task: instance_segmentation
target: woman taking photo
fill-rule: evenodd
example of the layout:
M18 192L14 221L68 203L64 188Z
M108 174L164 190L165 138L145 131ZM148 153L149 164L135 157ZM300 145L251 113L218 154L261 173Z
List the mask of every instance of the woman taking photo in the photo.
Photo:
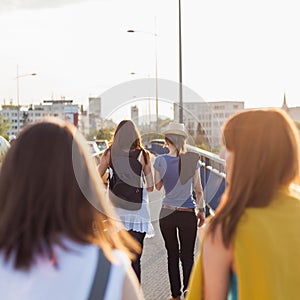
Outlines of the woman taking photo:
M72 124L53 119L30 126L24 129L9 149L2 165L0 175L0 289L1 299L71 299L75 300L92 299L143 299L138 282L135 277L127 255L132 256L131 251L137 251L138 246L126 232L117 232L116 225L112 219L114 215L107 205L101 190L101 181L83 138Z
M130 120L122 120L116 128L110 147L104 152L98 167L99 174L103 176L108 168L110 170L109 189L112 190L112 185L114 176L125 177L125 191L136 187L141 184L140 203L132 203L130 197L123 199L110 193L110 197L114 204L116 212L125 228L129 233L140 245L142 249L146 233L149 237L154 235L154 230L150 220L149 206L147 192L153 191L153 179L150 153L143 148L140 134L134 123ZM131 264L137 276L139 281L141 281L141 252ZM139 171L134 170L134 166L140 167ZM143 180L147 186L143 188Z
M299 183L300 162L299 151L299 133L293 121L282 111L278 109L267 109L265 110L249 110L236 114L228 120L223 129L223 133L226 150L227 187L215 215L210 221L206 228L200 254L194 268L188 294L188 300L209 299L227 299L228 295L233 299L245 300L250 299L278 300L285 299L294 300L299 299L300 291L300 237L299 232L300 206L299 195L294 188L293 183Z
M157 157L154 163L155 175L155 186L158 191L164 186L165 191L165 195L162 202L162 208L160 214L160 229L164 240L168 258L168 268L172 299L180 299L182 283L181 285L179 266L179 260L181 261L183 269L183 293L187 288L189 279L194 260L194 251L197 229L197 220L199 220L198 227L203 225L205 218L205 206L202 195L202 189L200 177L200 172L199 155L192 153L185 153L185 146L187 135L183 124L175 123L170 123L167 129L164 133L165 137L165 142L169 150L168 154L162 155ZM196 201L193 197L193 189L196 195ZM196 216L195 209L198 209Z

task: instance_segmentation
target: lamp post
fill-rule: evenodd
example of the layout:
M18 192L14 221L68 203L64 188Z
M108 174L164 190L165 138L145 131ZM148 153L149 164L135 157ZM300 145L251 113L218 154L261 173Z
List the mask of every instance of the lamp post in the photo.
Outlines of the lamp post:
M155 27L155 32L148 32L135 30L131 29L126 31L129 33L141 33L150 34L154 36L155 46L155 90L156 108L156 138L158 138L158 64L157 45L157 36L156 29ZM156 24L155 22L155 26L156 28Z
M151 106L150 97L147 98L148 104L148 111L147 109L148 117L149 133L151 130ZM130 75L136 75L136 73L135 72L131 72ZM150 76L148 73L147 77L149 78Z
M183 123L183 109L182 90L182 55L181 30L181 0L179 0L179 20L178 18L179 24L179 122L182 123Z
M20 103L19 98L19 78L24 77L31 76L35 76L38 74L34 73L22 74L21 76L19 73L19 67L17 64L17 74L16 78L17 86L17 105L18 109L17 118L17 133L19 133L20 129L20 106L19 101Z

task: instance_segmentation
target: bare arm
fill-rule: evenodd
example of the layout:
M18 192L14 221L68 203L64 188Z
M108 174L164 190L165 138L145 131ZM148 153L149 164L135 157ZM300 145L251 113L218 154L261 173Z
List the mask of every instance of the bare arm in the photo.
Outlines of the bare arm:
M228 290L229 290L230 275L231 267L233 263L233 250L230 248L228 249L223 245L222 240L221 227L219 226L216 231L214 238L211 233L207 234L204 240L202 261L203 267L204 289L204 300L223 300L227 299Z
M101 177L104 175L107 169L108 168L109 168L110 155L110 151L105 151L107 152L104 152L101 158L100 163L98 166L98 171Z
M132 269L128 267L124 276L123 287L122 296L122 300L143 300L144 298L142 290L136 276L135 275Z
M163 182L161 178L160 173L156 170L155 169L154 174L155 188L159 191L162 187L163 186Z
M147 152L147 163L144 161L144 164L143 171L145 175L146 183L146 188L147 192L152 192L154 189L153 175L152 171L152 167L150 155ZM144 158L142 159L144 160Z
M201 184L200 173L200 169L196 169L195 174L193 179L194 185L194 189L196 196L196 205L198 209L197 216L199 220L198 225L199 227L203 225L205 221L205 204L203 196L203 189Z

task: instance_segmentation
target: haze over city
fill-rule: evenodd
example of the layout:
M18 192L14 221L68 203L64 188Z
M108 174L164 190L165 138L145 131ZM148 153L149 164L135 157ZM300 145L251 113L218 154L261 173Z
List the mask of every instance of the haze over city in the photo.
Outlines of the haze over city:
M87 106L88 97L101 95L105 90L124 82L140 78L155 77L155 50L157 50L158 67L158 77L178 82L178 2L169 0L159 1L140 0L56 1L29 1L6 1L0 3L0 33L1 37L0 58L0 95L1 105L4 101L16 103L16 69L19 65L19 74L38 73L35 77L20 78L20 104L39 103L46 99L58 99L62 96ZM183 84L194 90L206 101L232 100L245 102L245 107L281 106L286 92L288 106L295 106L299 104L300 94L298 83L300 64L300 46L296 39L300 25L295 1L233 1L210 1L184 0L182 4L182 36ZM110 103L106 111L112 110L118 103ZM128 29L136 30L136 33L127 33ZM157 49L154 36L157 32Z

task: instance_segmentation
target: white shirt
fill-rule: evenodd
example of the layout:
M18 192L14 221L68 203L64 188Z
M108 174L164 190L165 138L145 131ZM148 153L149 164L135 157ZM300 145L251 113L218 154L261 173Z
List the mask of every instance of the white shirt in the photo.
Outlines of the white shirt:
M143 196L141 208L138 210L128 210L117 207L114 208L116 212L123 224L127 231L128 230L133 230L137 232L145 232L147 238L150 238L154 236L154 229L150 219L149 205L148 196L145 188L143 188Z
M79 300L88 299L96 270L98 258L98 247L94 245L81 245L65 239L64 244L70 249L66 250L58 246L54 246L54 252L57 258L57 266L54 266L48 258L42 257L37 257L36 262L28 272L13 269L12 259L5 263L3 253L0 253L0 298L12 300L16 299L35 300L46 299L67 300L65 299ZM115 259L111 266L108 281L104 298L106 300L118 300L122 298L122 287L126 268L130 266L130 261L124 253L118 250L114 250L113 255Z

